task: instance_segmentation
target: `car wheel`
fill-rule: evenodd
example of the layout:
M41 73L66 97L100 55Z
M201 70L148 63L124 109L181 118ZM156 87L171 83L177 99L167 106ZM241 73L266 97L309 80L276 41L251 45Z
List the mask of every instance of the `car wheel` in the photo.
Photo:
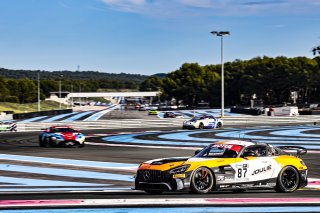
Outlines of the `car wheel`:
M149 194L156 195L164 193L162 192L164 191L156 190L145 190L146 193Z
M82 148L85 147L85 143L80 144L79 142L78 147L78 148Z
M199 124L199 129L203 129L204 128L204 124L202 123Z
M277 183L275 190L278 192L293 192L297 189L298 189L300 179L298 171L294 167L290 166L285 166L280 172L278 176Z
M214 177L210 169L209 169L205 167L201 167L195 170L191 179L191 191L194 193L201 194L205 194L207 193L213 188L214 184Z
M220 122L217 123L217 128L221 128L222 127L222 123Z
M39 136L39 141L38 139L39 145L40 147L44 147L44 144L42 140L41 141L41 136Z
M50 139L46 137L44 138L42 139L44 140L40 140L39 143L41 147L50 147Z

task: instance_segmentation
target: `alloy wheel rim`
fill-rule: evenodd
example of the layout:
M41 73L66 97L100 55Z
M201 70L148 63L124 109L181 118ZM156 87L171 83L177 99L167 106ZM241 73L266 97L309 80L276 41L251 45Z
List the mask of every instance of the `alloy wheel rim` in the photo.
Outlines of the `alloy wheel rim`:
M209 189L211 180L210 179L209 171L202 169L203 170L199 170L195 175L195 184L198 190L204 191Z
M297 173L292 169L286 169L288 170L284 171L282 178L282 184L288 189L294 189L296 187L297 183Z

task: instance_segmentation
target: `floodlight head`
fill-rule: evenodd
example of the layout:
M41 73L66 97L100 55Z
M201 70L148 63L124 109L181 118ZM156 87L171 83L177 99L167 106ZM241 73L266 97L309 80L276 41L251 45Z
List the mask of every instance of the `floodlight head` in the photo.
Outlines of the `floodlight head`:
M223 36L230 35L230 32L228 31L212 31L211 34L218 36Z

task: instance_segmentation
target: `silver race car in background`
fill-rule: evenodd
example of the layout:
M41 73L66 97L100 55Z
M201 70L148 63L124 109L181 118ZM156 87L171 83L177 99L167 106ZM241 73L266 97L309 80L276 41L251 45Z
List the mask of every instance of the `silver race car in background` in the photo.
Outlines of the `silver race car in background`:
M192 119L184 121L183 124L183 129L196 129L215 128L220 128L223 126L223 122L222 120L211 115L203 115L203 116L196 117L198 116L192 118Z

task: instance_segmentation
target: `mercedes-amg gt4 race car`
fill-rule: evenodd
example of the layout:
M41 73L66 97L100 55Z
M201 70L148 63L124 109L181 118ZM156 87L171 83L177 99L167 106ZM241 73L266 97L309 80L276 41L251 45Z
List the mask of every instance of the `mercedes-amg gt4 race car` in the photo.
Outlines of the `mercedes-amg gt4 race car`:
M231 140L213 143L201 150L197 151L193 157L182 157L151 160L143 163L139 167L135 176L134 190L143 190L151 194L159 194L165 191L169 191L186 190L194 193L203 194L212 191L227 190L237 192L242 192L246 190L261 189L272 189L278 192L292 192L307 185L307 167L303 161L299 156L306 153L306 149L302 147L292 146L274 147L268 144L243 141Z
M223 125L223 121L211 115L202 115L204 116L197 117L197 116L192 118L192 119L184 121L183 124L182 128L185 129L195 129L214 128L221 128Z
M72 128L73 127L67 126L51 126L43 131L39 136L39 145L42 147L61 146L74 147L72 146L80 147L84 147L85 143L85 138L84 134L80 133L80 131Z

